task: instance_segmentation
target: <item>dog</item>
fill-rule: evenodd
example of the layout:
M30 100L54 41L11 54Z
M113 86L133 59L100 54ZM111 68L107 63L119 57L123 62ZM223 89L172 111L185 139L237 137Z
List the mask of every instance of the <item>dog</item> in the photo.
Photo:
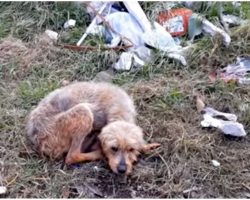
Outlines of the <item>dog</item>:
M52 159L58 159L67 154L65 160L66 164L70 164L88 161L92 161L106 158L112 171L118 174L124 174L129 175L132 171L133 163L136 162L139 154L146 152L161 145L157 143L147 144L143 138L143 130L134 122L137 115L133 101L125 91L119 87L109 83L81 82L77 82L55 90L48 94L28 116L26 127L26 131L28 139L40 154L48 156ZM88 152L82 152L82 144L88 142L91 150ZM93 134L98 132L100 134Z

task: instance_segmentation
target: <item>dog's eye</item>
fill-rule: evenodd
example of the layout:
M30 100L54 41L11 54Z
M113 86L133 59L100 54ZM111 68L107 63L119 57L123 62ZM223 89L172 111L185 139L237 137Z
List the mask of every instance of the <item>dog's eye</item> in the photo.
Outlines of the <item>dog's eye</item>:
M116 147L111 147L112 151L117 152L118 150L118 148Z
M131 148L130 147L129 152L133 152L134 150L135 149Z

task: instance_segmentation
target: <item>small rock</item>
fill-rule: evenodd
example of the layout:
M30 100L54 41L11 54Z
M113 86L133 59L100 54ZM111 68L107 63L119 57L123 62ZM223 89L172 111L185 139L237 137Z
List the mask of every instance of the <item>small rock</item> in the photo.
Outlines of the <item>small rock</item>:
M70 19L64 23L64 29L66 29L74 27L76 23L76 20Z
M55 41L59 40L58 39L58 33L51 30L46 30L45 32L49 37L51 39Z
M220 166L220 163L216 160L212 160L211 163L212 161L213 166L218 167Z
M4 186L0 186L0 194L5 194L7 192L7 188Z
M95 82L106 82L111 83L113 78L113 71L109 70L105 71L102 71L98 73L94 79Z
M95 171L99 171L99 170L98 166L95 166L93 167Z

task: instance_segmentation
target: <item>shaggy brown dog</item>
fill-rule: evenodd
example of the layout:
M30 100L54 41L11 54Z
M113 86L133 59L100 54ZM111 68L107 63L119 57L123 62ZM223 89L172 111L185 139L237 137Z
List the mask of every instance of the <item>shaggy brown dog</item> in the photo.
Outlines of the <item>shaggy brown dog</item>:
M159 146L157 143L150 144L146 144L143 138L143 134L142 129L135 124L136 111L132 100L121 88L107 83L78 82L56 90L51 93L39 103L39 105L30 113L26 127L28 137L39 152L48 156L53 159L59 158L65 153L67 153L66 162L68 164L86 161L91 161L101 159L105 156L108 160L111 169L116 173L123 173L127 174L131 173L133 164L137 159L138 154ZM82 152L82 144L91 140L97 136L101 146L95 145L98 143L90 144L94 146L90 152ZM98 135L93 133L99 130L102 132Z

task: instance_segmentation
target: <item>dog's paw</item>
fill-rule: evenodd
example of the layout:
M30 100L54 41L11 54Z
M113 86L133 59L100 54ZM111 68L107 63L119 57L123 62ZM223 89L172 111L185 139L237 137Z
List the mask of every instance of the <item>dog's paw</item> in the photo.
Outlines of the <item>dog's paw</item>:
M162 145L158 143L150 143L152 144L147 144L143 146L142 151L142 152L146 153L153 149L154 149Z
M160 147L162 145L159 143L151 143L150 145L149 143L149 148L150 150L153 149Z

